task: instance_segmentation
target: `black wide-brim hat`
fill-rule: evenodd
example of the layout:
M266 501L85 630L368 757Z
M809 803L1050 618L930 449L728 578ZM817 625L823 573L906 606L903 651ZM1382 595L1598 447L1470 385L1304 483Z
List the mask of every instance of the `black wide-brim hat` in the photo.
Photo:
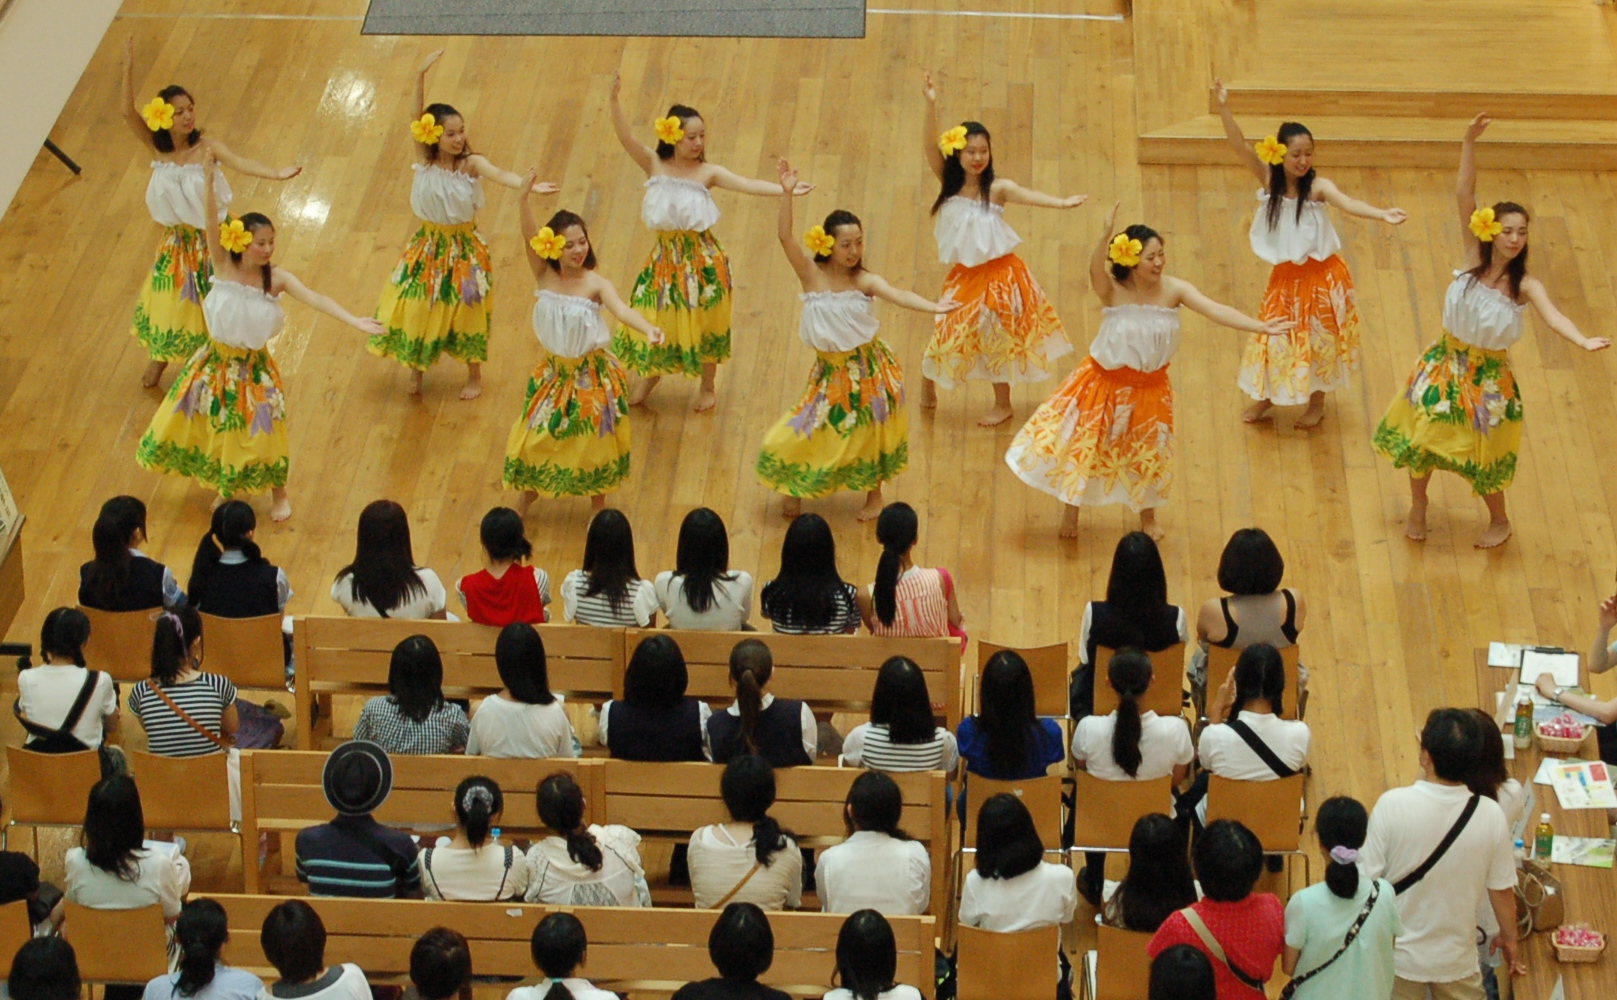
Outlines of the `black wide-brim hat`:
M340 815L356 816L370 813L381 806L390 793L393 779L391 763L385 750L376 743L362 740L351 740L338 746L329 756L322 774L323 791L328 802Z

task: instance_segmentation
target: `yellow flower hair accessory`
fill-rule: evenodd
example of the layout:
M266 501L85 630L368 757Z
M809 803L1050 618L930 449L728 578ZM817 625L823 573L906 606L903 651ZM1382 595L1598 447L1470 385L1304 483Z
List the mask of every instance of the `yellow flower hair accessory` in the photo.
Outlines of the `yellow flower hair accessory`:
M240 219L232 217L220 224L219 235L222 247L228 252L235 254L241 254L253 241L253 234L245 228Z
M561 256L567 241L565 237L554 232L549 226L544 226L529 242L530 246L539 257L550 260L558 260Z
M1117 234L1110 242L1108 250L1108 258L1112 263L1131 268L1137 266L1140 262L1144 244L1138 239L1130 238L1126 232Z
M411 133L415 140L425 145L432 145L437 143L444 131L444 126L437 124L434 114L424 113L419 120L412 121L410 127Z
M172 128L175 112L175 108L161 97L155 97L148 104L141 109L141 115L149 129L154 132Z
M1496 220L1494 210L1491 206L1477 209L1472 214L1469 221L1469 228L1479 241L1486 242L1492 242L1495 237L1502 232L1502 224Z
M964 149L967 143L967 128L963 125L957 125L941 134L938 141L939 147L944 156L949 156L958 151Z
M659 118L654 121L654 126L657 137L660 142L672 145L682 140L685 135L681 120L678 116L670 116Z
M1262 162L1271 166L1283 163L1287 154L1287 147L1280 143L1275 135L1270 135L1254 145L1255 151Z
M815 225L807 231L804 237L804 242L815 256L829 256L836 243L835 237L827 233L821 225Z

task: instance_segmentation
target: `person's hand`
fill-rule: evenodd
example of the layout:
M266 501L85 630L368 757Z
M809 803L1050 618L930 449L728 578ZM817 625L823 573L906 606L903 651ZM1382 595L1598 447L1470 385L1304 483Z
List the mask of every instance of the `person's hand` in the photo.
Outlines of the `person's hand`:
M1113 233L1116 219L1122 203L1118 200L1106 217L1104 224L1104 231L1108 236Z
M799 182L797 172L785 157L780 157L777 164L778 173L783 193L794 193Z
M535 166L530 168L524 176L520 188L523 193L524 197L530 193L541 193L536 191L536 181L539 169Z
M1495 935L1490 942L1490 954L1500 954L1504 960L1504 967L1508 969L1510 975L1517 976L1525 975L1528 971L1525 963L1520 956L1518 942L1513 938L1507 939L1502 935Z
M1270 320L1264 322L1263 334L1270 337L1290 334L1296 327L1295 322L1290 320ZM1233 677L1233 670L1230 675Z
M275 173L276 179L284 181L289 180L299 175L303 169L301 165L294 165L283 168Z
M546 195L559 193L560 189L559 185L553 182L542 182L534 183L530 182L526 189L532 193Z
M649 343L655 345L662 345L665 341L665 335L660 327L653 327L648 336Z
M1392 225L1400 225L1407 220L1408 214L1402 208L1393 207L1384 211L1382 217L1385 222Z
M1491 123L1491 118L1486 112L1477 114L1468 126L1464 136L1465 141L1473 141L1480 137Z
M923 70L923 95L928 102L935 105L937 95L931 71L929 70Z
M1599 626L1604 631L1608 632L1612 629L1617 627L1617 593L1601 602L1599 606L1598 615Z
M807 182L797 182L792 189L793 196L802 196L807 194L815 189L815 185Z
M205 172L211 173L212 169L217 166L218 160L211 146L204 144L201 160L201 164L204 168Z
M1209 719L1219 723L1227 718L1229 711L1233 704L1235 695L1235 670L1231 669L1218 689L1209 710Z
M961 307L961 303L947 296L945 296L933 304L933 312L940 314L949 313Z
M354 327L369 336L383 336L387 331L385 325L375 318L357 318Z
M1607 338L1587 338L1582 345L1585 350L1590 352L1606 349L1611 345L1611 340Z
M1218 103L1221 108L1227 105L1228 97L1228 91L1219 78L1215 78L1214 85L1214 93Z
M1554 700L1556 684L1553 675L1547 672L1539 675L1535 683L1535 687L1539 694L1546 698Z
M1062 199L1060 207L1064 209L1069 209L1079 207L1087 201L1088 195L1075 195Z
M621 88L621 70L615 70L613 74L610 96L611 100L615 102L619 100Z
M419 73L425 73L443 56L445 51L442 47L429 53L423 60L419 68Z

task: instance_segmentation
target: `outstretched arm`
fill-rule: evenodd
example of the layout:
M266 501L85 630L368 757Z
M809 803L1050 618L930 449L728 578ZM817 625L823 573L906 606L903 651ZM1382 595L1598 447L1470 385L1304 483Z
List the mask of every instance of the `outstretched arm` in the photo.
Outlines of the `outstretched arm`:
M773 196L782 193L778 182L743 177L726 168L717 165L711 167L712 186L740 193L759 196ZM808 193L814 189L814 185L799 181L793 189L793 194L800 196Z
M1230 306L1213 301L1188 282L1165 276L1162 281L1169 287L1174 301L1189 308L1218 324L1245 332L1268 335L1279 335L1289 332L1296 325L1290 321L1262 321L1246 315Z
M222 246L217 228L220 217L215 186L216 160L210 148L205 147L202 159L202 166L204 174L204 193L205 221L202 229L208 255L216 270L224 267L230 260L229 255Z
M1078 207L1087 201L1087 195L1078 195L1063 197L1052 195L1020 185L1008 179L999 179L994 182L995 188L1002 192L1006 202L1049 208L1066 209Z
M478 177L490 180L502 186L515 190L524 190L524 178L514 172L497 167L481 154L474 154L467 158L467 163ZM551 182L531 183L530 191L539 194L556 194L559 190L559 186Z
M288 180L298 175L302 168L299 164L283 168L275 168L238 154L231 150L220 140L213 138L204 139L219 161L237 172L266 179L277 180Z
M538 168L532 168L523 180L521 186L522 194L520 198L520 221L526 258L536 279L540 279L548 267L547 263L534 250L531 242L538 233L539 227L533 212L531 197Z
M1617 627L1617 593L1600 602L1598 613L1598 622L1593 645L1590 651L1588 663L1591 674L1603 673L1617 665L1617 656L1612 653L1609 646L1611 630Z
M332 299L307 287L292 273L282 268L275 268L274 278L285 292L297 300L368 335L379 335L386 332L385 327L376 319L357 317Z
M1522 281L1522 292L1538 313L1544 323L1564 339L1588 351L1602 350L1610 346L1611 341L1606 338L1591 338L1584 336L1573 321L1560 312L1549 297L1544 285L1536 278L1529 276Z
M1472 120L1464 134L1456 185L1457 206L1462 229L1468 241L1475 243L1469 231L1470 217L1477 207L1475 193L1476 170L1475 155L1475 143L1492 121L1486 113L1480 113Z
M648 175L652 173L655 156L654 151L636 138L631 128L620 102L621 72L615 70L610 95L610 102L613 124L619 142L634 161Z
M1247 142L1227 105L1228 93L1226 88L1219 79L1215 79L1214 89L1226 135L1241 161L1261 184L1267 187L1270 179L1270 172L1268 168L1258 156L1252 145Z
M1312 190L1318 193L1321 200L1347 214L1357 217L1382 221L1392 225L1399 225L1407 219L1407 213L1396 207L1383 209L1345 195L1335 183L1323 178L1316 178Z
M1117 202L1103 224L1103 231L1090 261L1090 276L1092 289L1103 304L1110 305L1114 287L1109 268L1108 250L1117 214L1121 203Z
M121 116L144 147L152 148L152 133L146 124L137 107L133 81L134 40L131 34L126 40L123 62L122 87L122 112Z
M641 314L628 306L621 297L612 283L604 277L598 276L599 285L598 290L603 307L614 316L626 325L645 335L651 344L662 344L665 338L663 332L649 321Z
M936 301L929 300L912 291L893 287L887 280L876 274L863 270L856 279L860 290L872 296L913 311L934 314L946 313L958 308L960 304L952 299L946 298Z
M793 210L793 192L798 183L797 172L784 157L778 163L780 181L778 193L780 202L777 217L777 237L788 260L806 289L815 265L798 240L794 231Z
M923 147L929 168L941 182L943 176L944 158L937 142L940 133L936 100L936 91L933 81L931 71L927 70L924 74L923 95L926 102L926 110L923 126Z
M418 119L425 111L427 103L425 96L425 81L428 71L444 55L444 48L439 48L429 53L423 60L419 67L417 76L414 83L413 100L414 111L412 115L412 120Z

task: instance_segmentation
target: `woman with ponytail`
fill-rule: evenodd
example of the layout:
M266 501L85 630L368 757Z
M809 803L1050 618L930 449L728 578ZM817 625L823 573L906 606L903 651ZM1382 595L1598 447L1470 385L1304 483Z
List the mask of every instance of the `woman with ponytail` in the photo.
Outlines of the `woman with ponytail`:
M138 547L147 541L146 524L147 506L135 496L120 495L109 499L102 505L92 530L95 559L81 565L78 602L81 606L111 612L145 610L162 607L174 607L186 602L186 598L168 567L145 556Z
M221 753L232 747L239 720L235 704L237 692L232 682L225 676L203 672L204 647L201 617L193 607L187 606L163 613L156 622L152 650L151 677L136 684L128 697L131 710L145 729L151 754L185 758Z
M586 964L587 939L584 927L577 917L567 912L556 912L548 915L536 925L530 940L531 954L535 965L545 976L532 987L521 987L508 994L506 1000L618 1000L617 994L595 988L587 979L574 978L574 973Z
M760 755L773 767L808 766L816 760L818 745L818 727L812 711L805 701L776 698L767 688L772 672L772 655L766 643L756 639L745 639L735 645L729 660L730 678L736 690L736 701L724 711L711 714L706 723L706 739L709 759L724 764L741 755Z
M229 500L217 507L212 514L210 530L199 543L187 587L191 603L199 612L225 618L248 618L280 613L292 594L287 574L266 560L255 541L256 516L250 504L240 500Z
M1286 994L1289 1000L1326 1000L1330 998L1391 996L1394 988L1394 943L1402 931L1393 887L1387 880L1362 878L1357 859L1366 839L1368 816L1364 805L1349 797L1334 797L1320 805L1315 824L1321 850L1326 856L1325 880L1293 894L1285 909L1285 948L1281 968L1294 979ZM1343 952L1345 937L1357 923L1357 934Z
M698 828L691 836L689 852L690 880L697 908L716 909L733 902L751 902L766 910L797 909L801 904L804 859L794 839L769 813L777 795L774 773L768 762L758 755L735 756L725 768L720 790L731 821Z
M437 846L421 849L418 861L425 898L462 901L496 901L522 898L528 886L528 868L524 853L513 845L500 845L497 835L504 804L502 791L496 782L484 776L471 776L461 781L454 791L454 807L457 823L453 836L439 839Z
M265 986L255 974L223 964L219 958L229 937L227 915L222 905L213 899L197 899L186 903L174 927L174 943L178 951L177 971L152 979L146 986L143 1000L260 1000Z
M29 739L24 748L47 752L68 752L100 748L105 737L117 735L119 728L119 696L110 674L94 671L92 692L70 733L78 745L65 750L49 750L44 744L60 742L39 736L35 729L54 731L62 727L85 685L92 683L92 672L86 669L82 650L90 635L90 624L86 615L76 608L59 607L47 614L40 635L41 663L19 671L17 678L18 694L16 713L28 722Z
M872 635L909 637L958 636L964 653L967 639L952 578L947 569L917 567L911 557L918 535L918 518L913 508L902 502L896 502L883 508L877 522L877 540L884 547L878 563L875 581L858 595L861 614Z
M652 906L639 851L640 836L628 827L616 824L604 826L588 823L588 803L571 772L555 772L544 779L537 788L537 810L542 823L554 833L530 847L527 857L528 881L525 897L528 902L567 906Z

